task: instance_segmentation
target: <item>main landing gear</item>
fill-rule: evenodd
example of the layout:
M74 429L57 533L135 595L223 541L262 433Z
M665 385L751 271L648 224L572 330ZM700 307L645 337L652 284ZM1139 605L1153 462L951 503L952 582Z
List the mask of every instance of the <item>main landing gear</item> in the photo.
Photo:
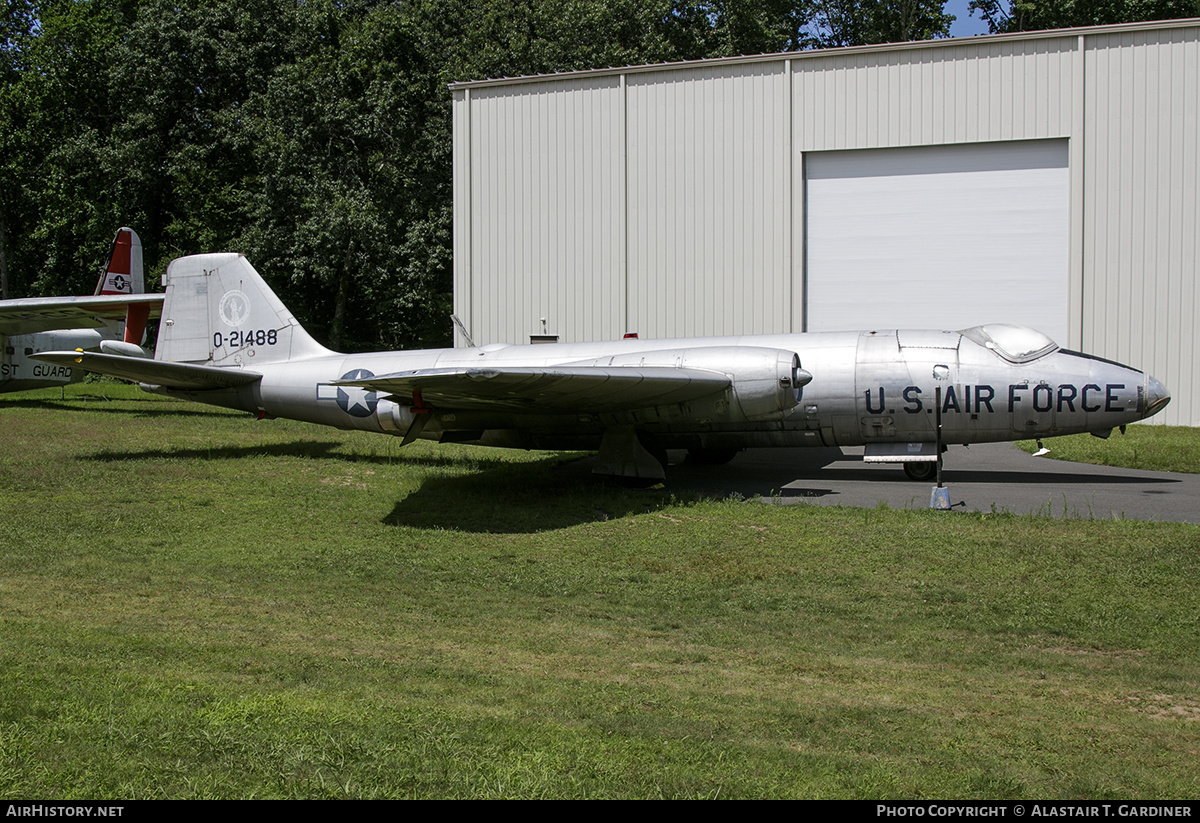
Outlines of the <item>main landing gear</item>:
M936 475L936 461L925 461L921 462L904 462L903 469L906 475L910 480L917 481L931 481Z
M703 466L718 466L727 464L734 459L740 450L736 448L709 448L697 447L688 449L687 462Z
M667 458L666 449L647 436L641 436L632 426L610 427L605 430L593 469L593 474L604 475L630 487L644 487L664 481Z
M925 482L935 480L938 474L938 469L942 459L939 453L936 460L913 461L903 462L903 469L907 477L912 481ZM943 454L948 448L943 445L940 450Z

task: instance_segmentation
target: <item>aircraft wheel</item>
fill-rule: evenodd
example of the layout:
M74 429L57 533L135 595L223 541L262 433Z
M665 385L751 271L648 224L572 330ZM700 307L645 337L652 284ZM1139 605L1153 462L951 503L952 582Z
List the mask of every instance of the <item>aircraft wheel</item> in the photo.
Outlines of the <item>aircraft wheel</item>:
M688 452L688 461L699 465L714 466L724 465L732 461L740 450L735 448L690 448Z
M640 477L618 476L608 476L608 480L620 487L632 490L646 490L663 483L661 479Z
M903 465L904 472L909 479L916 481L928 481L933 479L936 475L936 462L905 462Z

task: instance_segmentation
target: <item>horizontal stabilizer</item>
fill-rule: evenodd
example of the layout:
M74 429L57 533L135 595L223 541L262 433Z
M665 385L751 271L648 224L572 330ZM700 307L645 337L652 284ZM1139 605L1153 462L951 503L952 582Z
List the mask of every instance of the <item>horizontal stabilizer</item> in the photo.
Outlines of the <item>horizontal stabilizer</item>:
M261 379L262 374L246 370L159 361L135 357L89 352L70 351L34 353L33 358L60 365L132 381L174 389L187 390L208 390L232 388L251 383Z
M338 381L335 385L356 385L393 396L401 402L409 402L418 391L423 403L447 408L557 413L594 413L623 412L693 400L712 395L730 387L731 381L727 375L703 370L663 367L625 367L554 366L550 367L454 368L416 370L356 380Z
M149 294L30 298L0 301L0 334L12 336L61 329L100 328L111 322L125 320L128 308L132 305L148 306L150 319L161 317L164 294Z

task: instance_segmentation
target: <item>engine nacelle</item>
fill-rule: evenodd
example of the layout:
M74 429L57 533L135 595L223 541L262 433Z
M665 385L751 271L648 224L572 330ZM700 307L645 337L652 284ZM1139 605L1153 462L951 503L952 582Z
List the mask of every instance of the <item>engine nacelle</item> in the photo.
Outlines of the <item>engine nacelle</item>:
M116 340L102 340L100 343L100 349L102 353L149 359L153 355L139 345Z
M768 420L782 418L799 403L803 388L813 377L802 369L798 355L791 351L763 347L725 346L628 352L588 361L588 365L603 366L694 369L725 374L732 382L732 399L745 420ZM737 417L735 410L730 408L733 417Z

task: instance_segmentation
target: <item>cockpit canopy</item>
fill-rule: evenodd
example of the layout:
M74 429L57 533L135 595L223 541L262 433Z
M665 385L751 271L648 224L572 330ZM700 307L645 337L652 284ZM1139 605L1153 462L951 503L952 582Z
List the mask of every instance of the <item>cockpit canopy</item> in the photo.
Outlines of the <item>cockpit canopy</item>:
M961 334L976 343L993 351L1004 359L1014 363L1027 363L1038 359L1057 350L1059 346L1049 337L1041 332L1024 326L1002 323L992 323L961 330Z

